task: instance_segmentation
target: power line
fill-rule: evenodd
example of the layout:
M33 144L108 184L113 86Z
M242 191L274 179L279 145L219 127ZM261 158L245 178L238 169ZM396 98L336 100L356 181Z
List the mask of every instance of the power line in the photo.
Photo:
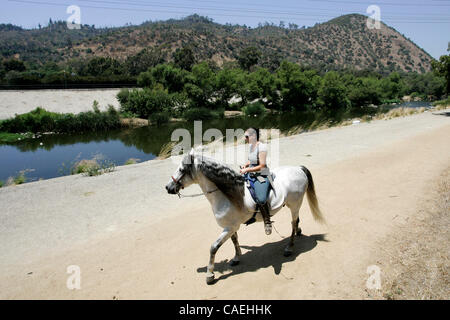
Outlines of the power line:
M450 4L432 4L426 3L428 4L405 3L401 4L397 3L381 2L377 2L376 5L398 6L406 7L410 6L423 7L427 7L431 6L438 7L450 7ZM360 4L371 5L370 1L365 2L357 1L343 1L323 0L309 0L307 1L318 2L323 2L339 4L345 3L348 4Z
M318 21L317 17L336 18L336 15L327 15L312 13L292 13L270 12L266 11L269 13L263 16L230 14L220 13L209 13L209 15L217 16L230 17L258 18L265 19L278 19L282 20L289 19L298 19L298 16L306 16L306 18L302 18L302 20L311 21ZM191 11L188 12L184 11L153 10L141 8L106 7L102 6L83 5L83 7L89 8L100 9L124 11L139 12L154 12L163 13L180 14L184 15L194 13ZM391 17L387 16L388 19L398 19L396 23L428 23L432 24L437 23L450 23L450 20L442 20L446 18L430 19L433 21L420 21L420 19L427 19L427 17L418 17L413 20L401 20L404 19L411 19L411 17ZM72 4L67 4L47 2L42 2L27 0L7 0L13 2L43 5L66 7L70 6ZM282 15L286 14L286 16L272 16L273 13ZM207 10L202 8L191 8L194 10ZM227 11L226 7L216 10ZM259 12L255 11L255 13L265 13L263 12Z
M127 3L128 5L137 6L171 8L193 9L204 10L215 10L228 11L247 12L260 13L273 14L277 14L306 15L310 17L311 13L305 12L300 13L298 12L272 11L268 11L251 9L247 8L219 7L203 7L181 6L178 4L171 3L167 3L162 4L159 2L147 2L145 3L133 1L133 2L128 1ZM403 14L397 17L393 16L388 16L391 18L403 18L405 17L417 19L430 18L445 19L449 19L449 16L426 15L422 16L414 16ZM123 2L112 1L98 0L77 0L83 2L99 3L114 4L123 4ZM299 9L305 9L310 10L310 9L330 12L334 12L334 17L336 13L340 13L345 14L345 12L336 12L336 10L324 9L320 8L316 8L296 7Z

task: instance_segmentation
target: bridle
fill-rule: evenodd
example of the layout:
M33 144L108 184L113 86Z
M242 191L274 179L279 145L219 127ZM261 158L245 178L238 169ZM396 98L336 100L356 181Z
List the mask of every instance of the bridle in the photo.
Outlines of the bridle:
M217 187L216 189L209 191L197 194L189 195L184 195L180 194L180 191L178 190L177 194L179 198L184 197L195 197L212 193L219 190ZM176 186L180 186L181 189L184 189L184 187L181 183L180 180L184 177L186 173L184 172L182 172L182 173L178 179L178 180L172 176L171 177Z

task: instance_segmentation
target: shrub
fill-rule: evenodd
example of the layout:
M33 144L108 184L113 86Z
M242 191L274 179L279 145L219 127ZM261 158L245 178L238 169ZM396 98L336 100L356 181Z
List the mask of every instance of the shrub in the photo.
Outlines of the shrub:
M0 132L17 133L34 132L32 133L43 132L60 132L58 133L98 131L117 128L121 126L118 112L111 106L106 112L95 111L83 112L77 115L69 114L62 114L49 112L41 108L38 108L26 114L17 115L13 118L3 120L0 124Z
M186 120L190 121L199 120L207 120L212 119L216 116L215 115L211 110L204 108L190 108L186 110L185 110L183 114L183 118Z
M127 160L124 165L138 164L136 163L138 163L140 159L131 158Z
M79 174L81 173L87 176L97 176L105 173L114 171L115 165L112 161L102 160L102 155L97 155L92 159L88 160L84 159L77 162L72 166L71 170L71 174Z
M116 97L117 97L117 99L121 105L126 105L128 101L129 93L130 95L130 90L126 88L124 88L120 90Z
M146 88L142 89L134 89L130 91L127 98L127 102L124 104L121 103L121 112L128 112L136 114L139 117L144 119L149 118L150 115L154 113L171 110L173 105L173 100L171 95L167 91L159 89L151 89Z
M22 184L26 182L25 172L23 171L21 171L18 176L15 177L13 181L15 182L13 183L17 185Z
M259 102L255 102L244 107L243 108L242 110L246 116L255 116L253 115L259 116L265 113L265 108L263 104L264 103L257 101Z
M158 124L156 125L163 124L169 122L170 118L170 114L166 111L164 112L160 112L154 113L150 115L149 120L151 124Z

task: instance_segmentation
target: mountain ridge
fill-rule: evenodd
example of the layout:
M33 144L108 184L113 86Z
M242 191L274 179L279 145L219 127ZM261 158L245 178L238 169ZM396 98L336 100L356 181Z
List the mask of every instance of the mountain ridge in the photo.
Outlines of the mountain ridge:
M220 66L237 60L241 51L249 47L256 47L261 53L261 65L270 67L284 59L304 65L317 66L328 69L344 68L367 69L386 72L399 71L412 71L422 73L430 71L433 58L424 50L393 28L381 22L380 29L369 29L366 24L368 17L360 14L347 14L307 28L289 24L288 28L266 23L254 28L250 28L246 26L217 23L208 18L197 15L192 15L185 18L154 22L145 22L139 25L97 29L93 26L84 25L80 30L68 30L64 21L52 22L46 27L39 29L24 29L11 25L0 24L0 55L3 59L16 58L35 64L44 64L48 62L62 63L76 59L88 59L94 57L110 57L123 61L145 49L158 50L163 61L171 61L173 54L176 50L187 46L191 47L197 61L210 60Z

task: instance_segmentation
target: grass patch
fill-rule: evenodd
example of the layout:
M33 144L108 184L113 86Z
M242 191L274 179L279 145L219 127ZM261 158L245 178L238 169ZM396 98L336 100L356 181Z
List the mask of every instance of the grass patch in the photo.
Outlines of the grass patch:
M125 165L129 165L136 164L141 160L139 159L131 158L127 160L124 164Z
M93 159L84 159L77 162L73 165L71 170L71 174L83 174L86 176L97 176L106 173L113 172L115 169L115 165L112 161L106 160L100 155L95 155Z
M0 132L0 143L12 143L20 141L24 139L32 138L33 134L28 132L29 133L22 134L18 133L14 133Z
M445 109L450 106L450 96L445 99L436 101L432 103L433 106L437 108L437 110Z

